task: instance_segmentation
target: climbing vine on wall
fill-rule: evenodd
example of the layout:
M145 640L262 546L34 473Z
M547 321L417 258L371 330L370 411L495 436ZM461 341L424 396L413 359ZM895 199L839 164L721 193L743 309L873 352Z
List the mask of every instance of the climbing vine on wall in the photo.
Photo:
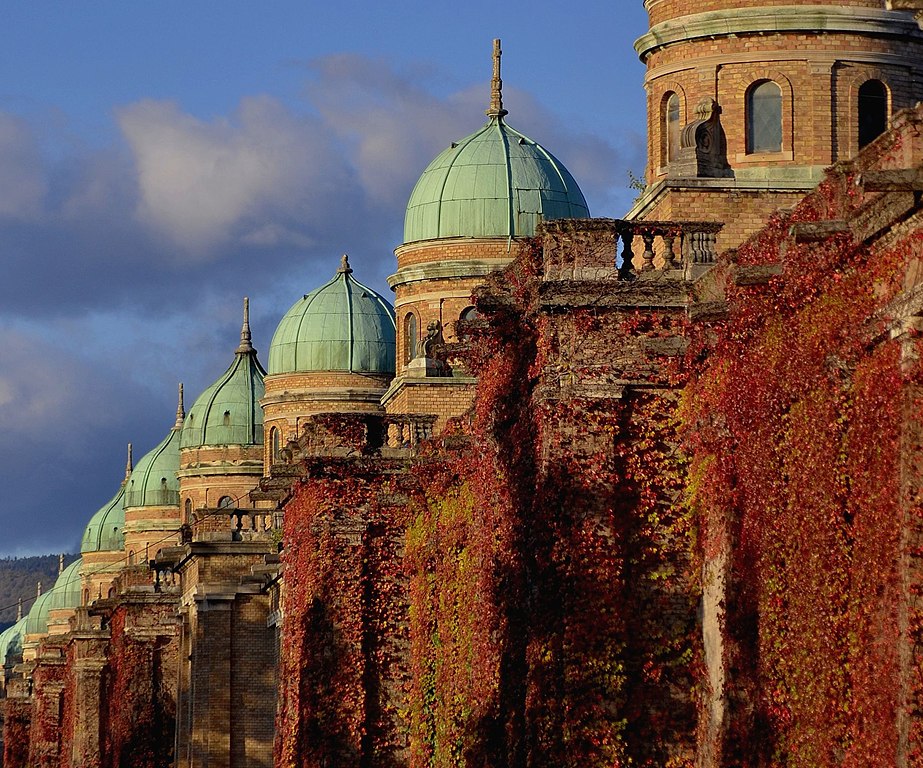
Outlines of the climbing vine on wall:
M703 523L703 552L708 559L730 552L724 667L727 673L730 721L720 744L725 764L797 766L891 766L896 762L904 685L911 692L910 707L919 697L919 680L901 680L900 634L915 631L917 617L904 615L915 572L904 567L908 553L901 533L919 527L919 500L908 502L908 436L920 427L918 340L912 335L892 340L890 303L902 286L909 266L923 254L923 236L918 232L871 249L845 233L799 243L788 234L792 223L851 218L867 203L850 172L832 176L789 217L778 217L736 255L737 269L779 264L778 274L763 285L730 288L728 320L705 331L717 338L695 384L686 391L683 414L691 459L689 503Z

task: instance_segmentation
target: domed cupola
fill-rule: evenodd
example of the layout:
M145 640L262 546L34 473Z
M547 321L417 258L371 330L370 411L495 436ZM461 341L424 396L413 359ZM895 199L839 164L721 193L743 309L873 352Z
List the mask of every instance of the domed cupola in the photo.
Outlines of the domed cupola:
M153 449L140 459L131 474L125 488L124 504L126 508L156 506L178 505L179 497L179 486L176 474L179 469L179 456L180 438L185 414L182 401L182 384L180 384L176 421L167 436Z
M507 112L502 105L499 71L499 50L497 50L491 101L486 125L474 133L453 143L430 163L415 185L406 209L404 233L404 243L444 238L461 237L477 238L494 237L516 238L533 236L542 219L585 218L589 216L588 206L578 185L566 168L544 147L507 125L504 119Z
M20 618L15 624L0 633L0 667L6 666L8 662L20 654L22 646L22 638L25 626L25 618Z
M251 342L248 299L244 298L244 320L241 332L241 340L232 363L222 376L200 395L189 410L183 424L180 441L180 449L197 448L206 446L251 445L263 445L263 413L259 403L264 394L264 377L266 373L259 361Z
M124 533L128 567L146 563L155 556L160 548L169 546L179 539L180 513L179 507L180 489L178 474L180 467L180 440L185 414L183 403L183 387L180 383L175 423L167 435L159 444L140 459L131 473L125 486L124 500L125 520Z
M304 426L314 415L324 413L381 413L381 399L395 372L395 321L391 304L375 291L354 278L348 257L344 255L334 277L296 302L281 320L271 342L263 405L265 422L264 472L268 474L288 441L301 436Z
M303 297L288 311L279 324L271 342L269 356L269 375L301 372L338 371L362 374L393 374L395 365L395 324L392 306L381 295L353 278L348 259L344 254L339 270L331 280Z
M81 605L81 592L80 569L82 562L82 558L78 558L60 572L54 587L49 594L48 608L50 612L61 610L71 610Z

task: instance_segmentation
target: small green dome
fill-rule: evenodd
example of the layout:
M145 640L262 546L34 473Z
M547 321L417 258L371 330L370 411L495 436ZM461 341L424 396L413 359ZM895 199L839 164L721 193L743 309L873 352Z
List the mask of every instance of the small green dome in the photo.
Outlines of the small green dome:
M393 308L381 295L354 279L346 256L334 279L301 298L284 316L274 334L269 351L269 374L318 371L343 371L374 374L393 374L395 370L395 325Z
M125 486L124 507L128 508L152 506L179 506L179 484L177 476L180 466L180 437L184 419L182 395L182 385L180 385L176 422L162 442L140 459L131 473Z
M125 523L124 504L124 485L110 501L98 510L92 517L86 527L81 544L81 554L100 551L118 551L124 549L124 527Z
M186 416L181 433L180 447L185 449L206 446L240 445L244 446L263 445L263 412L259 402L264 394L264 377L266 373L259 361L251 344L247 303L245 299L245 314L240 346L236 349L234 361L224 374L198 397Z
M61 572L53 588L49 593L48 610L71 609L80 606L82 601L81 592L80 566L82 565L82 558L78 558Z
M448 237L527 237L535 234L537 226L543 219L585 218L590 216L585 199L574 178L554 156L540 145L506 125L503 119L504 110L499 110L482 129L450 146L433 160L416 183L406 209L404 243Z
M8 656L17 656L21 651L22 637L25 627L26 618L24 617L12 626L0 633L0 666L6 665Z
M23 635L43 634L47 633L48 623L49 601L53 592L53 588L37 597L24 620Z

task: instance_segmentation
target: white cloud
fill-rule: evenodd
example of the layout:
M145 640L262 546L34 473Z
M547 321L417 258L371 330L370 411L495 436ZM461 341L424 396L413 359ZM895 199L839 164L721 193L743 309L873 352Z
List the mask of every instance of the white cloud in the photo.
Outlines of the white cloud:
M192 253L203 255L219 245L233 242L250 234L250 243L262 241L259 233L268 227L283 231L282 221L295 218L309 231L338 221L331 207L348 200L356 192L349 168L332 143L328 131L314 119L300 117L274 99L262 96L244 98L234 116L205 122L184 113L174 103L145 101L118 110L118 122L132 150L138 174L139 196L138 217Z

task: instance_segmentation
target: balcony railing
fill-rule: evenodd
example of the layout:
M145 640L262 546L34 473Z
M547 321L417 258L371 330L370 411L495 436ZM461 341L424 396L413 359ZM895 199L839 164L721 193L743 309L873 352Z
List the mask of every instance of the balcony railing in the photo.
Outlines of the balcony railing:
M545 222L542 226L544 274L545 281L578 280L634 280L654 272L678 279L690 279L700 269L710 266L717 260L717 235L724 224L717 222L680 221L631 221L616 219L564 219Z

